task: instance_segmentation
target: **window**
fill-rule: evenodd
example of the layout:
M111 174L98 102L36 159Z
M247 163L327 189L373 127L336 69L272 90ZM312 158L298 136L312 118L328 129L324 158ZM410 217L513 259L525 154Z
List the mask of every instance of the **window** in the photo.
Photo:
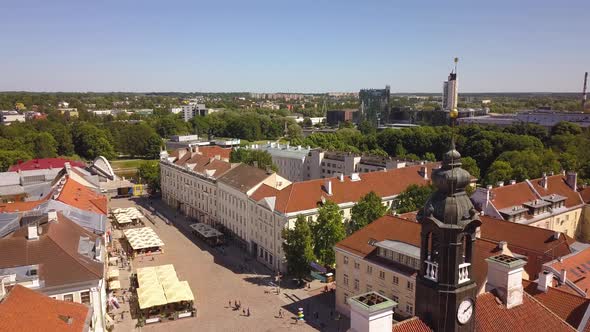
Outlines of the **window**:
M345 273L343 279L344 285L348 286L349 282L348 275L346 274Z
M396 302L399 303L399 297L395 295L392 295L393 302L394 301Z
M360 280L356 279L354 281L354 288L355 290L359 290L359 281Z
M383 271L379 271L379 278L381 279L385 279L385 272Z
M63 294L63 299L64 301L73 302L73 294L65 294L64 296Z
M414 289L414 285L411 281L407 281L407 288L408 290L412 290Z
M345 256L343 258L343 262L346 266L348 263L348 258L349 257Z
M344 293L344 304L347 304L347 300L349 295L346 293Z
M399 283L399 277L394 275L393 278L393 284L398 285Z
M81 303L85 304L90 305L91 300L90 299L90 293L89 291L85 291L80 293L81 299Z
M371 292L372 290L372 285L367 284L366 289L367 292Z
M367 272L368 274L372 274L372 266L368 265L367 266Z
M411 304L406 304L406 313L411 314L413 314L413 305Z
M360 264L359 263L355 261L354 263L354 267L355 269L359 269L360 268Z

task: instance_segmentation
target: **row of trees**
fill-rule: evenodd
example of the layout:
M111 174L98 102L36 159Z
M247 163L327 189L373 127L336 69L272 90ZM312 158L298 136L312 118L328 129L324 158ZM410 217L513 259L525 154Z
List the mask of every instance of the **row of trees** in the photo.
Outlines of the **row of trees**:
M474 176L481 179L482 184L494 184L498 181L521 180L540 177L543 172L556 172L562 169L578 171L581 181L590 181L590 149L586 149L590 142L590 130L582 128L575 124L565 122L557 124L550 131L541 126L530 124L518 124L506 128L472 125L460 126L455 129L457 147L465 158L463 160L464 167ZM367 153L413 160L440 160L449 147L453 133L451 128L447 126L432 127L424 126L399 130L388 129L375 133L363 127L363 131L352 128L343 128L329 134L315 133L305 138L292 140L292 144L359 153Z

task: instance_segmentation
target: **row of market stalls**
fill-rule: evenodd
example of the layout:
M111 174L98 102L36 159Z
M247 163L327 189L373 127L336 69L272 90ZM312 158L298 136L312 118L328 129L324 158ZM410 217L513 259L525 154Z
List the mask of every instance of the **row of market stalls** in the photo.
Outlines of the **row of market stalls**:
M192 233L206 242L210 245L214 246L219 245L223 243L223 233L214 228L209 225L202 223L195 223L188 226L193 229Z
M123 229L132 227L143 226L144 224L143 220L145 217L137 208L133 207L127 208L118 208L111 211L112 216L116 226L119 229Z
M137 296L140 313L146 324L159 322L165 319L176 319L196 316L196 310L194 307L194 296L190 287L187 281L179 281L177 275L175 268L172 264L158 266L139 268L137 270L137 282L139 286L137 289Z
M133 228L122 230L129 245L130 253L132 257L136 257L146 255L150 255L159 254L163 253L163 249L164 243L158 236L152 228L148 227L143 227L139 228Z

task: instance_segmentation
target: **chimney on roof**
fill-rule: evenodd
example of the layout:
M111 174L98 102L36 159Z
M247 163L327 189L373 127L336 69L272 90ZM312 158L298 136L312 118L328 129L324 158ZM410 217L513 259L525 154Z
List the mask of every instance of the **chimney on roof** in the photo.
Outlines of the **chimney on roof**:
M572 190L577 191L577 173L572 171L568 172L567 173L566 178L566 182L567 184Z
M419 173L422 177L424 180L428 180L428 171L426 166L422 166L420 167L420 171Z
M338 176L338 178L340 182L344 182L344 175L343 173L339 173Z
M561 173L564 177L566 175L566 171L565 170L561 170Z
M565 269L561 269L561 273L560 278L561 283L565 283L567 280L567 271Z
M497 187L503 187L504 185L504 181L498 181L497 183Z
M178 152L178 159L184 158L182 157L187 153L187 149L185 148L181 148L183 149L179 149Z
M28 240L36 240L39 238L38 233L38 224L28 225L28 237L27 235Z
M539 276L537 287L538 290L546 293L549 287L551 287L551 283L553 279L553 273L552 273L548 271L543 271Z
M561 232L557 231L555 231L553 235L554 240L558 240L560 238Z
M332 189L332 183L329 179L325 181L325 183L324 188L327 194L331 196L333 194Z
M66 171L68 175L70 174L71 170L71 164L69 162L65 162L64 165Z
M476 229L475 234L476 238L481 238L481 226L478 226Z
M545 172L542 174L541 185L544 189L548 189L548 184L547 175Z
M373 291L373 292L366 293L351 297L347 301L350 306L350 331L390 332L393 330L393 318L394 310L398 303Z
M498 244L498 250L500 250L502 254L503 253L507 252L508 248L508 245L506 241L499 241Z
M523 291L522 279L523 267L526 263L526 261L510 256L503 254L487 258L488 268L486 291L494 290L496 294L502 301L508 310L523 303Z
M47 212L48 222L57 222L58 220L57 216L57 212L55 210L51 210Z
M509 184L512 185L516 184L516 180L513 179L509 181Z

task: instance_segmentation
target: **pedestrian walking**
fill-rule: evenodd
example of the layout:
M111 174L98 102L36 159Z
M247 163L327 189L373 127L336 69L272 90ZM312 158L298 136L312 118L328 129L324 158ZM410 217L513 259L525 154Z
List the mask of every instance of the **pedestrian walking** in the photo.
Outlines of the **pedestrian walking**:
M246 315L245 309L242 309L242 313L245 317Z
M282 309L279 309L279 313L278 314L279 318L282 318Z
M228 303L228 307L231 308L232 307L231 304L231 300L229 300Z
M247 311L247 315L249 318L250 314L250 311L248 306Z

